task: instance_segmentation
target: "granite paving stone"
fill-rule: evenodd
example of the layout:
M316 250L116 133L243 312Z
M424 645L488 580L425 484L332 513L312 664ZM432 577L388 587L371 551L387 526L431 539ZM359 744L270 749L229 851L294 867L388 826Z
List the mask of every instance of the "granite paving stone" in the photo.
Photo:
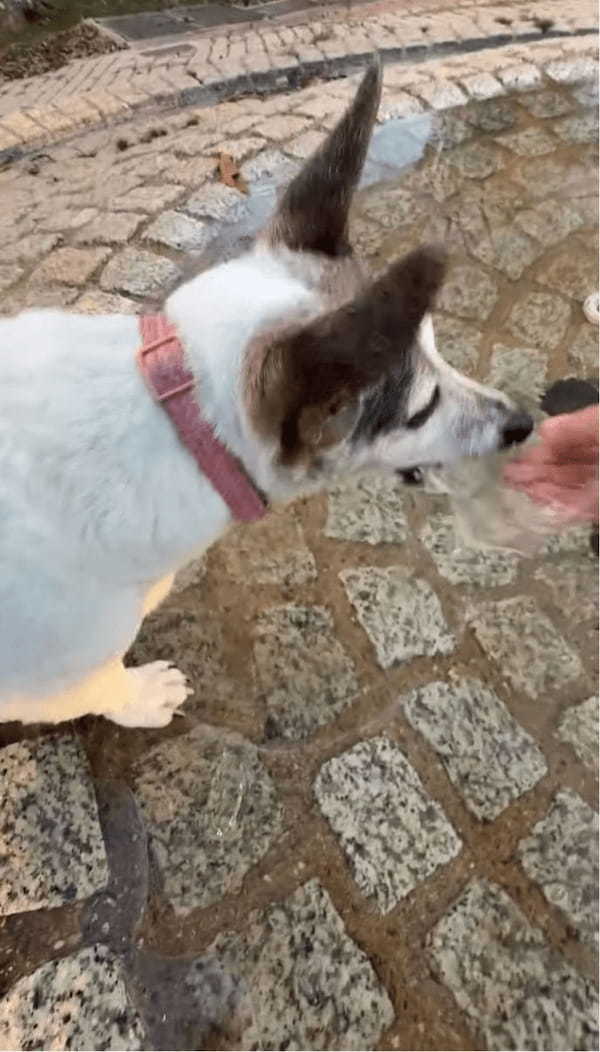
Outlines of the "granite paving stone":
M578 704L567 708L561 718L557 732L557 736L572 747L577 756L585 765L594 770L598 771L599 761L599 696L593 696Z
M207 184L188 198L180 207L194 216L216 220L222 223L237 221L242 215L247 203L244 197L239 191L221 184Z
M556 244L582 225L582 219L575 209L564 202L549 201L543 202L532 209L525 209L517 215L516 222L528 235L546 245Z
M595 1050L598 1044L597 997L593 982L583 978L570 963L547 945L540 930L532 926L505 891L497 885L484 880L472 882L432 931L429 944L441 980L452 992L457 1002L480 1030L483 1047L491 1052L504 1052L508 1049L569 1050Z
M249 526L245 524L231 533L223 552L223 559L228 573L241 582L250 583L253 589L256 585L275 585L285 589L296 589L317 577L317 568L314 556L307 546L302 528L295 515L273 511L264 521ZM251 565L251 577L247 572Z
M559 561L542 563L535 571L535 579L544 583L550 593L555 606L570 623L576 625L577 632L586 627L585 622L595 631L598 617L598 583L597 568L590 550L589 555L579 556L565 554Z
M533 828L530 835L519 843L518 856L527 875L540 886L547 899L565 914L582 940L598 948L598 815L572 790L561 790L554 798L547 814Z
M129 1003L122 975L120 962L103 946L95 945L70 956L48 962L18 981L0 1001L0 1047L7 1049L99 1049L123 1052L147 1048L139 1017Z
M302 740L333 719L356 699L358 688L354 663L337 638L331 613L322 607L286 605L265 610L257 619L254 631L254 658L256 687L260 697L264 699L268 713L265 726L265 737L293 741Z
M500 668L516 689L535 699L544 697L546 691L564 689L582 674L583 668L579 657L566 642L546 615L540 611L534 599L527 596L516 597L483 603L471 611L470 620L477 639L490 659Z
M568 346L568 357L570 365L575 371L575 375L582 377L588 377L597 376L599 367L599 356L598 329L586 321L578 330Z
M402 543L407 538L406 499L406 487L393 477L370 474L357 477L330 490L328 496L328 513L325 531L327 537L341 540L362 542L374 545L385 543Z
M542 351L533 347L509 347L503 344L493 344L487 383L513 398L519 404L531 409L538 406L540 396L544 391L547 368L547 355Z
M490 313L496 301L498 293L497 287L491 277L480 268L470 264L462 264L453 267L439 297L438 306L449 313L474 320L480 324Z
M264 911L250 914L245 930L240 934L225 932L216 939L211 948L222 964L243 977L248 989L253 1021L242 1035L242 1048L315 1050L334 1047L357 1051L376 1047L381 1033L392 1022L394 1015L391 1003L367 956L348 935L327 891L314 879L280 902L275 902Z
M598 139L598 112L587 112L566 116L554 122L553 130L563 142L570 144L596 143Z
M170 260L146 251L133 248L126 248L109 260L100 277L100 287L106 291L119 291L139 296L150 296L158 294L175 281L180 273L179 267Z
M84 286L93 273L108 257L108 250L102 248L84 249L69 247L55 248L35 270L31 279L34 284L61 283L68 285Z
M321 810L338 837L349 863L355 881L363 893L374 900L380 912L387 913L416 887L459 853L461 842L439 805L427 794L418 775L398 745L386 735L360 742L346 752L327 761L322 767L315 782L315 795Z
M343 571L339 574L349 598L356 611L358 619L374 646L378 662L384 670L416 656L430 656L450 654L455 646L455 639L446 622L439 599L429 584L401 567L363 567Z
M529 344L549 350L557 346L564 334L570 318L570 306L566 301L543 292L529 292L522 298L517 299L510 313L507 323L509 329L515 336Z
M76 242L84 244L125 244L134 234L144 220L145 216L134 213L120 212L103 213L85 225L75 233L74 238Z
M478 368L479 350L482 338L482 332L467 322L450 316L438 313L435 319L435 330L436 344L439 352L444 359L455 368L472 376L476 376Z
M179 185L164 185L156 186L137 187L118 197L114 202L114 208L119 211L138 212L149 214L153 214L163 209L174 202L182 193L183 187Z
M144 235L144 240L151 241L184 252L190 252L197 251L205 246L210 236L210 228L203 222L172 210L168 210L162 213L146 231Z
M592 292L597 291L598 285L598 268L594 253L588 255L583 252L565 251L545 265L537 274L537 281L542 285L563 296L569 296L581 302ZM561 303L555 296L554 303Z
M46 907L55 907L84 898L103 887L108 879L108 871L93 785L84 753L74 737L70 733L11 744L0 750L0 856L2 875L0 886L0 914L6 915Z
M410 724L423 735L441 758L450 778L464 797L467 807L481 820L492 821L512 802L535 785L546 774L547 768L543 754L529 734L519 725L493 690L477 680L469 679L450 683L438 681L412 691L401 701Z
M461 546L456 537L452 516L443 512L435 512L428 515L427 520L420 533L421 540L433 559L441 576L455 585L485 587L497 587L511 583L516 577L519 565L519 557L511 552L480 550Z
M275 788L255 746L235 733L200 724L187 734L160 744L146 754L135 770L135 792L149 830L151 847L159 865L166 895L177 914L184 914L197 907L205 907L217 902L225 895L239 891L244 876L265 853L282 831L282 813Z
M573 106L571 99L555 90L549 89L523 96L520 102L534 117L543 119L559 117L572 110Z
M500 144L520 156L527 157L539 157L552 152L556 145L556 140L542 128L534 127L529 127L516 132L505 133L497 140Z

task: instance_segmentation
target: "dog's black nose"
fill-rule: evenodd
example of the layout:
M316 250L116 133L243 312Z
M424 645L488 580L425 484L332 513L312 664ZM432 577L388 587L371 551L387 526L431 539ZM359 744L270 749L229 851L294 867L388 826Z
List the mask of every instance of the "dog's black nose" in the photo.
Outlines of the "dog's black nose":
M523 410L517 410L510 415L504 425L501 435L501 448L507 448L513 445L522 443L529 437L533 429L534 425L533 419L528 413Z

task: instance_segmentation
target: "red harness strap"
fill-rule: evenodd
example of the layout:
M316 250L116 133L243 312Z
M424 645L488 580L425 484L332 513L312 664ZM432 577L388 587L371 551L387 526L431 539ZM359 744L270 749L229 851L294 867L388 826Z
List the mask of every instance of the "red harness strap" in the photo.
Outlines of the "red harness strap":
M228 506L234 518L241 521L254 521L266 515L266 504L244 471L239 462L216 437L211 426L203 417L194 392L196 381L185 364L183 349L174 325L162 315L142 315L139 320L142 343L137 353L140 369L155 401L162 405L172 422L183 444L195 459L203 473Z

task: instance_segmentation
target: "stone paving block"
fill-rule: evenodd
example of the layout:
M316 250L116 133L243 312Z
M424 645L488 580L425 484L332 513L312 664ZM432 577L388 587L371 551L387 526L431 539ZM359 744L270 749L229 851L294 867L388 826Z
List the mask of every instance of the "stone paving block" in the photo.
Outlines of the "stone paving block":
M518 338L546 350L551 350L561 342L570 319L571 311L569 304L563 299L541 292L528 292L523 298L518 298L511 310L507 322L507 327Z
M134 213L120 212L104 212L76 232L74 236L75 241L82 244L123 244L130 240L146 217Z
M471 325L461 320L437 313L435 319L434 327L437 347L443 359L455 368L472 376L477 374L480 346L483 334Z
M496 664L516 689L534 699L543 698L547 690L560 690L581 675L583 670L579 656L572 650L549 619L541 612L532 597L519 596L483 604L470 611L470 621L478 641L492 662Z
M265 181L277 186L281 186L287 184L298 170L299 166L298 162L292 160L279 150L267 149L261 151L258 155L244 162L241 169L242 176L247 183L251 184L255 182Z
M456 84L451 81L441 80L436 80L428 84L421 84L418 88L418 95L425 100L432 109L440 111L463 105L466 101L466 96L462 90Z
M410 692L401 702L410 724L422 734L441 758L450 779L465 799L467 807L481 820L492 821L512 802L535 785L548 772L544 756L533 739L515 720L494 692L477 679L450 683L434 682Z
M239 1048L290 1049L311 1049L336 1048L357 1051L377 1047L380 1033L393 1022L394 1014L392 1005L367 956L348 936L327 892L317 881L313 880L301 887L284 901L275 903L263 912L250 914L246 930L241 934L227 932L217 938L211 948L223 965L242 977L247 986L253 1021L242 1036Z
M529 127L516 132L504 134L496 139L500 144L520 156L527 157L538 157L549 153L556 149L556 140L543 129L538 127Z
M140 305L135 302L116 294L107 293L95 290L84 293L75 303L73 309L79 313L90 314L109 314L120 313L131 314L139 312Z
M0 884L0 914L6 915L46 907L53 907L84 898L103 887L108 879L108 870L92 782L83 751L70 733L56 737L45 737L10 745L0 750L0 819L2 880Z
M215 144L214 151L217 155L223 154L227 154L235 161L239 163L247 157L254 154L266 145L266 140L256 135L240 138L235 138L222 140Z
M302 132L306 131L309 125L309 120L303 116L283 115L276 115L259 122L258 128L263 136L276 142L284 141L298 135Z
M251 526L245 524L240 528L230 532L221 550L225 568L231 576L253 588L257 585L276 585L280 588L295 589L317 578L316 560L306 544L301 526L291 512L280 512L272 511L266 519Z
M505 89L503 84L498 81L498 79L487 72L482 72L462 79L461 83L470 97L478 101L495 97L504 93Z
M405 223L411 223L426 215L428 205L414 190L403 185L391 186L383 184L383 186L370 188L367 195L363 194L359 201L360 212L381 225L386 229L402 226Z
M535 348L520 348L508 347L502 344L494 344L487 381L491 385L512 397L520 404L531 408L538 406L540 396L544 390L547 368L547 358L544 352Z
M557 732L557 736L563 741L571 746L582 763L597 772L599 765L599 698L595 696L567 709L561 718Z
M200 724L186 735L162 742L143 757L135 769L135 792L148 828L152 845L163 879L165 894L178 914L216 903L225 895L238 892L245 875L263 856L282 830L282 812L273 783L255 746L237 734Z
M591 58L582 57L555 61L546 65L545 74L552 80L560 84L574 84L597 78L598 74L598 63Z
M432 557L441 576L454 585L488 587L496 587L509 584L515 579L519 565L519 557L516 553L479 550L462 546L456 541L453 516L442 512L430 513L420 535L423 544Z
M491 146L484 143L477 142L459 146L448 153L448 161L455 166L462 177L477 180L485 179L502 167L503 161L501 154Z
M560 560L552 563L544 562L535 572L535 580L543 582L550 593L556 609L562 613L569 623L577 626L577 631L584 628L583 622L590 622L592 631L595 631L598 617L598 583L597 564L590 552L590 556L585 558L563 555Z
M426 581L415 577L402 567L364 567L342 571L339 575L361 624L375 648L378 663L385 669L417 656L432 656L450 654L455 646L455 638L448 628L438 597Z
M429 943L441 980L451 991L459 1005L480 1029L482 1046L492 1052L504 1052L508 1049L593 1050L598 1047L597 996L592 982L581 977L570 963L545 944L541 931L530 924L505 891L495 884L482 880L471 884L433 930Z
M360 742L348 751L331 759L323 765L315 782L315 794L321 810L341 842L355 880L362 893L374 899L380 913L388 913L416 887L459 853L462 843L439 806L426 792L418 775L395 742L385 735Z
M48 253L59 241L58 234L30 234L20 238L11 245L5 245L3 251L3 265L12 263L35 262ZM2 286L2 280L0 276L0 289Z
M111 259L101 274L100 285L106 291L120 291L139 296L148 296L157 294L175 282L181 272L176 264L169 260L145 251L132 248L126 248Z
M31 277L32 285L42 285L46 283L56 283L77 286L85 285L99 265L108 258L109 252L105 249L84 249L68 247L55 248L51 253L34 271Z
M572 101L566 96L556 91L550 89L524 96L521 104L534 116L539 119L555 118L571 111L573 107Z
M325 530L325 536L336 539L362 542L374 545L385 543L402 543L407 537L406 502L406 487L393 476L380 476L370 474L354 478L330 490L328 497L328 514Z
M516 91L521 92L534 90L540 85L542 78L541 72L535 64L522 62L499 70L498 77L506 88L510 91Z
M104 947L96 945L70 956L47 963L18 981L0 1002L0 1046L5 1049L96 1049L126 1051L146 1048L140 1019L129 1003L122 976L120 962Z
M322 132L315 130L309 130L294 138L286 147L286 151L294 156L303 160L306 159L316 151L323 142L323 136Z
M113 203L113 208L120 211L139 212L146 214L153 214L162 210L173 203L181 194L184 188L178 185L155 186L137 187L118 197Z
M592 946L598 948L598 815L572 790L564 790L557 793L546 816L535 825L530 835L519 843L518 856L528 877L540 886L546 898L564 913L581 939Z
M65 231L76 230L90 222L97 216L97 208L85 208L81 209L71 207L63 209L59 209L38 220L39 229L53 233L59 233Z
M576 375L582 378L597 375L599 367L599 351L598 328L586 322L579 329L573 339L569 342L568 351L568 361L574 368Z
M335 635L333 620L329 612L322 607L286 605L265 610L256 621L255 630L254 657L257 690L265 700L268 713L265 729L265 737L296 741L302 740L333 719L356 699L358 688L353 662Z
M195 216L216 220L220 222L235 222L241 217L247 206L247 201L243 194L233 188L220 184L207 184L189 198L181 207Z
M554 122L553 130L563 142L570 144L596 143L598 139L598 113L596 109L594 112L580 113L564 117Z
M2 292L18 281L23 272L22 268L14 264L4 264L0 263L0 292Z
M591 293L598 290L598 267L594 252L587 253L581 252L566 251L542 268L536 276L536 280L539 284L548 287L565 296L569 296L581 302Z
M528 237L521 232L513 223L487 231L479 242L471 243L471 253L488 266L494 267L514 281L521 277L525 269L531 265L540 254L539 247Z
M526 209L518 213L516 220L517 224L528 234L545 245L554 245L560 241L582 225L582 219L575 209L564 202L548 201L542 203L531 209Z
M197 251L204 247L210 238L210 228L203 222L172 210L168 210L159 216L144 234L144 240L161 244L179 251L188 252Z
M438 306L449 313L463 317L475 319L479 323L489 315L497 299L498 291L494 281L478 267L470 264L464 264L453 267L439 297Z

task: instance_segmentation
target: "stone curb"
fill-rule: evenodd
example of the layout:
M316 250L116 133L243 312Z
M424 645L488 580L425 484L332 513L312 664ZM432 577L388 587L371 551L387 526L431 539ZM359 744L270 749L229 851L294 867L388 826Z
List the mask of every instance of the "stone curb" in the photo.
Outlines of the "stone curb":
M418 43L410 17L396 22L397 15L385 14L353 26L333 26L331 34L317 45L306 42L319 25L284 27L263 34L197 39L191 58L187 47L184 58L147 57L127 51L71 64L67 86L54 74L22 82L20 95L13 92L12 109L0 116L0 166L9 164L44 146L54 144L83 130L130 119L133 114L191 106L206 107L249 94L265 95L296 90L316 78L327 80L347 76L360 70L376 50L384 62L422 68L423 63L510 49L571 42L590 48L597 33L597 13L586 0L575 3L567 25L559 16L559 3L550 0L523 19L529 24L506 32L497 32L504 8L483 8L472 18L462 11L454 15L443 12L430 20L427 44L420 30ZM547 26L544 32L531 30L532 22ZM261 43L261 52L250 48L256 37ZM32 93L40 104L27 105ZM271 47L270 36L277 35L276 46ZM49 91L54 101L43 102ZM286 31L294 36L293 44L285 35ZM223 54L217 49L223 41Z

